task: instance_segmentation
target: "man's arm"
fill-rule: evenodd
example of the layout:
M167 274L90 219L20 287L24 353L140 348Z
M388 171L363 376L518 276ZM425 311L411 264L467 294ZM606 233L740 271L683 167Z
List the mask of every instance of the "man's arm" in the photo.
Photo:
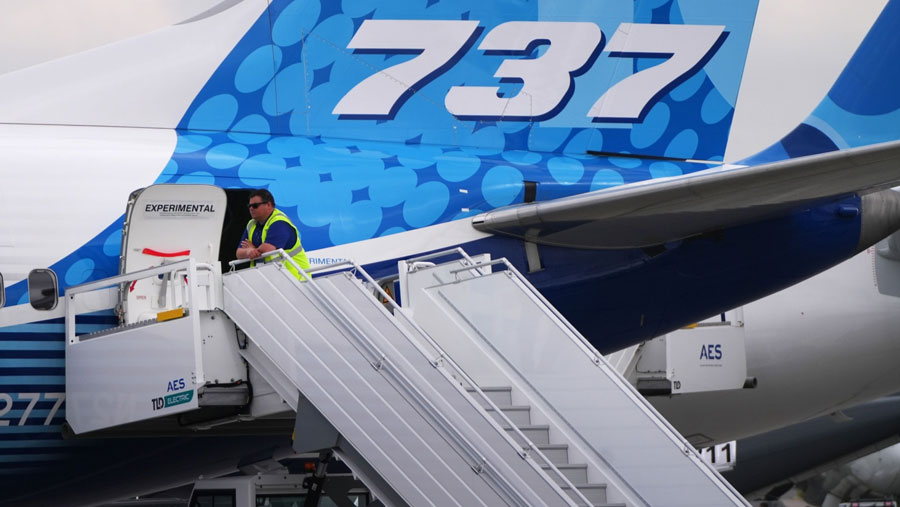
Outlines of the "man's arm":
M248 233L246 228L241 239L240 245L236 251L236 257L239 259L252 259L260 256L260 251L252 245L248 238Z
M278 249L285 249L294 243L296 237L291 226L281 220L270 225L269 229L266 236L266 242L257 247L259 256Z

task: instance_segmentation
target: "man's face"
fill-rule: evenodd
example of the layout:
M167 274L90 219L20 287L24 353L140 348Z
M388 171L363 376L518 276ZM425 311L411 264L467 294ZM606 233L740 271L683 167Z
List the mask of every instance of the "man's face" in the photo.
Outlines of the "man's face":
M270 215L273 210L273 205L269 202L265 201L262 197L256 196L250 197L249 206L249 212L252 218L258 222L263 221Z

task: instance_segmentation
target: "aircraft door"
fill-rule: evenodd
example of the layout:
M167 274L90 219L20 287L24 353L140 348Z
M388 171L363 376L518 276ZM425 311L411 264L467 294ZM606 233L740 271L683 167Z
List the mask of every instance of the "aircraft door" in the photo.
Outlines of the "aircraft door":
M227 201L224 189L210 185L187 185L161 184L148 187L139 193L131 209L127 222L127 231L123 241L123 272L128 273L192 258L198 262L213 265L213 274L220 274L219 251ZM184 306L185 273L173 276L164 276L133 281L123 288L124 323L128 324L155 318L160 311ZM198 301L199 308L208 308L212 301ZM213 276L208 270L197 273L200 278ZM207 297L206 291L201 291L198 299Z

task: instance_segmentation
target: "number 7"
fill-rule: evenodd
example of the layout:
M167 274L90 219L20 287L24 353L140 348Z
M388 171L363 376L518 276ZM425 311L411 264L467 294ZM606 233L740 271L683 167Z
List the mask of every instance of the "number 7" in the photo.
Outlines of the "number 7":
M352 88L338 103L331 114L391 119L407 99L420 87L449 69L466 51L475 36L479 21L379 20L365 20L347 46L360 52L398 53L421 52L412 59L377 72Z
M654 103L668 91L701 68L716 51L724 39L724 25L675 25L622 23L605 48L612 57L670 57L666 61L633 74L612 86L594 104L587 115L597 121L639 122Z

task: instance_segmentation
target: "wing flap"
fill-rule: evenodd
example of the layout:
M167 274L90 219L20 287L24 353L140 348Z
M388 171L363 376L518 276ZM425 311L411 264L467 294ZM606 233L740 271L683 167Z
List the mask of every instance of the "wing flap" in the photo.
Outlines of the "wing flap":
M900 181L900 140L886 143L792 159L756 166L724 166L682 176L658 179L547 201L501 208L473 217L473 226L479 230L521 237L538 243L585 248L622 248L651 246L723 228L759 220L827 198L854 193L864 193L897 185Z

